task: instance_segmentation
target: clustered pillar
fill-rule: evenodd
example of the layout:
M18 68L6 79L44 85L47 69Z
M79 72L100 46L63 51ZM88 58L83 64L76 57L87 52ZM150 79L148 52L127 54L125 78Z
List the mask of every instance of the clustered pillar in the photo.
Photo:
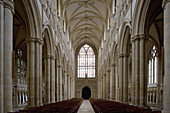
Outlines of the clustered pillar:
M62 73L62 67L60 67L59 70L60 82L60 101L64 100L63 99L63 94L62 83L63 85L62 78L63 80Z
M57 101L61 100L60 99L60 70L61 66L59 64L57 67Z
M146 87L146 83L147 79L146 81L145 64L145 40L146 36L143 34L141 35L137 35L132 38L132 83L131 92L132 102L134 105L138 105L142 107L144 107L146 104L146 97L147 95L145 93L147 88Z
M124 54L123 55L123 102L128 102L128 57L129 57L127 53L126 53Z
M42 104L42 95L41 97L42 89L42 79L40 79L42 75L40 74L42 74L41 70L42 72L42 65L41 67L40 62L42 62L42 53L41 55L42 51L39 49L42 49L42 45L43 43L41 39L32 37L29 37L25 40L27 40L27 62L28 60L27 67L27 82L28 98L28 107L38 106Z
M123 102L123 70L122 72L123 68L123 54L120 54L119 57L119 101Z
M50 56L46 56L46 95L45 93L46 97L46 103L50 103Z
M64 100L67 100L67 71L64 71Z
M51 70L50 73L51 71L50 76L51 74L50 79L50 101L51 103L55 102L55 57L56 56L52 55L51 54L50 59L51 67L50 65Z
M164 56L165 62L164 60L165 65L165 69L164 84L164 104L163 102L164 108L163 113L169 113L170 111L170 89L169 85L170 81L170 75L169 71L170 67L170 31L169 33L170 27L169 21L170 19L170 0L165 0L163 1L164 15L164 44L165 48L164 46L165 50Z
M2 0L4 1L0 1L0 112L5 113L3 112L12 111L12 58L13 38L13 21L14 7L13 0Z

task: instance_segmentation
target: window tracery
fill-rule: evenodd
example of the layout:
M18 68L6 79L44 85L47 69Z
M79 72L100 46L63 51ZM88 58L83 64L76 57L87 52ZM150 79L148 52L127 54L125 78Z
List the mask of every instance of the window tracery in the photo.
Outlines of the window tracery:
M85 44L80 50L78 56L78 68L77 70L78 78L86 78L84 77L91 78L95 78L95 55L93 50L89 45Z
M150 53L149 66L149 77L148 84L153 84L157 83L156 69L157 55L157 48L155 46L154 44Z
M26 55L25 51L27 51L25 49L27 48L23 47L22 48L18 48L17 51L17 69L18 83L26 84Z

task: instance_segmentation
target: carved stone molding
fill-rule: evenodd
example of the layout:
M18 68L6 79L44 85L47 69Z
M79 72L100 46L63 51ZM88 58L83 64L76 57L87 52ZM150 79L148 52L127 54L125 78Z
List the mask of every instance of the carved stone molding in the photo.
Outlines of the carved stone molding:
M170 2L170 0L163 0L162 4L162 8L164 8L165 10L166 4Z

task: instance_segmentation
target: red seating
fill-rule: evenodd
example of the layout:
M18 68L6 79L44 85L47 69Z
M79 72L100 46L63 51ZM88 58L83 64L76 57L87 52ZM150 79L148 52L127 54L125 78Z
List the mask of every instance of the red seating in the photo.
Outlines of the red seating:
M57 102L42 106L34 107L35 108L30 108L26 110L19 110L19 113L77 113L78 110L83 100L83 99L74 98L72 99L63 101ZM17 113L16 111L15 113Z
M106 100L102 99L98 99L90 98L89 100L93 108L96 113L152 113L152 110L150 109L146 109L139 107L130 105L117 102L113 101Z

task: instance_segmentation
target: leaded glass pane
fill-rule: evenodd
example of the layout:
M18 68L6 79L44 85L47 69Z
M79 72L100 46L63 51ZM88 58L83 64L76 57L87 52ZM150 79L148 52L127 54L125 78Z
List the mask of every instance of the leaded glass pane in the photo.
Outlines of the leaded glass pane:
M77 70L78 78L83 78L87 77L90 78L94 78L95 76L95 55L93 50L89 45L85 44L80 50L78 56L78 60L77 58L78 62L78 66Z

